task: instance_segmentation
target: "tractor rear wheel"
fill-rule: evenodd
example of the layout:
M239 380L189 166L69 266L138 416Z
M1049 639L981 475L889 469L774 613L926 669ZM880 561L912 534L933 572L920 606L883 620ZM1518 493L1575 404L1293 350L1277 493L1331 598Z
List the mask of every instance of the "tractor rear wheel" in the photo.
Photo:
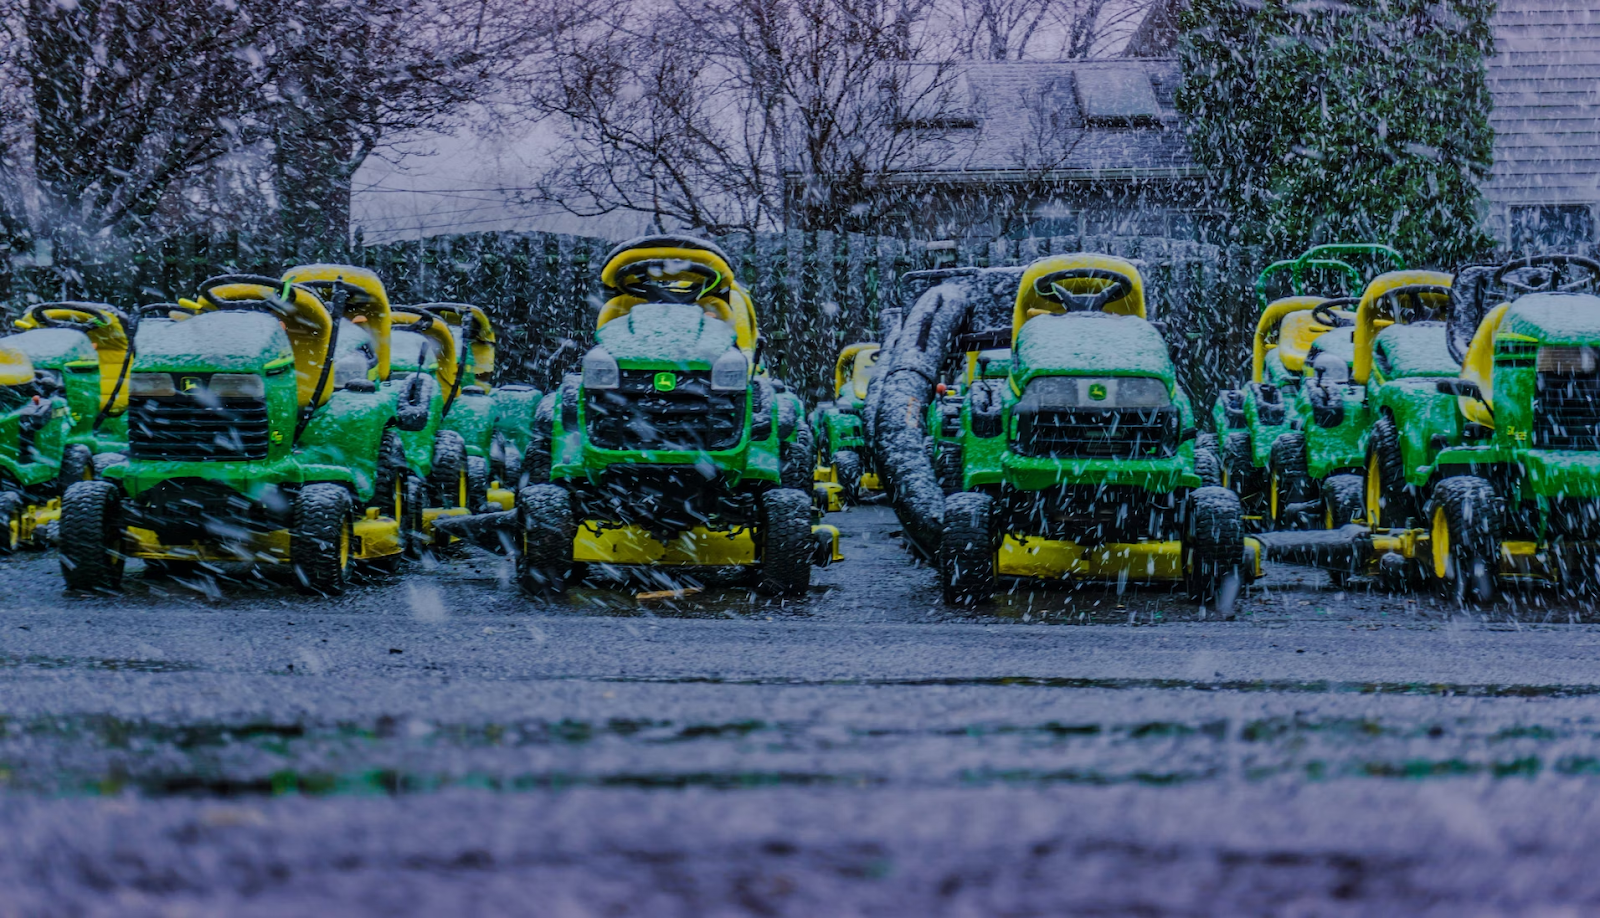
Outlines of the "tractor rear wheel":
M1220 455L1223 475L1223 486L1233 491L1248 505L1260 504L1262 471L1255 466L1252 438L1248 432L1230 432L1223 438Z
M814 476L816 451L814 437L809 427L802 423L797 426L795 440L780 442L780 487L810 493Z
M323 482L303 485L294 507L294 524L290 539L291 562L300 588L304 592L327 596L341 594L347 585L353 552L353 519L351 494L340 484Z
M465 441L456 431L439 431L435 442L432 470L427 478L432 506L448 509L465 506L467 499L467 458Z
M422 555L424 541L422 512L426 502L426 487L421 478L409 473L402 479L401 515L400 520L400 536L404 557L414 560L419 559Z
M93 479L96 475L93 452L86 446L81 444L70 444L64 450L58 472L56 493L60 494L73 484L80 481Z
M1361 475L1341 474L1329 477L1323 484L1322 491L1324 529L1333 530L1361 519L1364 509L1365 482ZM1345 586L1353 572L1348 570L1338 570L1328 569L1331 582L1338 587Z
M521 464L521 474L519 481L525 482L523 488L550 484L552 471L552 444L549 438L535 434L525 451Z
M768 595L793 597L805 595L810 585L812 559L815 543L811 529L811 499L807 493L798 489L778 488L760 496L758 542L760 549L758 576L758 591Z
M997 584L999 539L991 495L976 492L960 492L946 498L944 528L939 547L939 565L944 602L953 605L975 605L992 599Z
M1432 500L1430 542L1434 576L1458 602L1488 603L1495 598L1500 559L1500 528L1499 509L1492 486L1486 480L1473 476L1460 476L1442 480L1435 486Z
M480 513L488 502L488 493L490 482L489 464L485 458L468 455L466 463L467 493L467 507L471 513Z
M1247 578L1244 568L1244 531L1242 510L1237 495L1227 489L1216 487L1204 487L1192 491L1183 540L1184 565L1190 594L1198 603L1229 607Z
M75 482L63 495L59 532L61 564L66 587L71 590L120 589L125 562L121 543L123 537L121 491L115 483L102 480Z
M862 464L859 454L850 450L839 450L832 455L831 460L836 482L842 487L841 495L846 505L857 504L860 499Z
M22 495L16 492L0 493L0 555L9 555L20 549L23 524L23 515L26 509L26 503Z
M1315 512L1307 505L1314 505L1317 499L1316 484L1308 474L1307 447L1305 434L1297 432L1288 432L1279 436L1272 446L1270 455L1268 489L1269 515L1277 529L1305 529L1311 526L1310 512Z
M578 529L570 493L560 486L546 483L532 485L519 492L516 509L518 525L517 577L522 590L531 597L562 593L574 573L573 544Z
M1221 461L1218 455L1210 448L1197 445L1194 454L1194 468L1196 473L1201 480L1203 486L1210 486L1221 487L1224 481Z
M1367 524L1374 530L1407 527L1411 519L1420 515L1415 490L1406 483L1404 464L1396 424L1392 418L1384 416L1374 424L1369 440L1364 496Z

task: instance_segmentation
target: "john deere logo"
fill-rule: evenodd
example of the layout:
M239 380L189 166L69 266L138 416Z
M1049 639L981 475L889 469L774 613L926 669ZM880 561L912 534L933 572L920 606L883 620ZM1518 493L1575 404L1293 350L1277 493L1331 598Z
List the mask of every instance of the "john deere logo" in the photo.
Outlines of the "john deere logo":
M676 385L676 378L674 373L670 372L657 372L654 377L654 386L657 391L666 392L674 390Z
M1107 396L1107 389L1105 385L1101 383L1092 383L1088 389L1088 395L1093 400L1099 401L1104 400Z
M199 387L201 380L197 377L182 377L180 384L182 391L189 391Z

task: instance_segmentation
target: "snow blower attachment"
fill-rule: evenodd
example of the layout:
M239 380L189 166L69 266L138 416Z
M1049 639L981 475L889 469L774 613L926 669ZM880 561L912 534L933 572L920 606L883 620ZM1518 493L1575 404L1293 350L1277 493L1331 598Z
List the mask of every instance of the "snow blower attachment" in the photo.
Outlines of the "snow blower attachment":
M310 266L291 270L289 279L239 274L212 278L182 307L191 314L181 320L142 322L136 334L127 386L128 461L105 468L102 479L74 483L63 495L60 534L63 575L70 589L115 589L120 583L126 557L144 558L156 570L181 571L207 562L289 563L305 590L331 594L343 589L353 560L398 561L416 499L409 490L402 434L424 430L429 421L428 390L413 383L389 381L390 321L381 282L366 270L347 266Z
M558 592L581 576L585 564L663 564L754 567L761 590L780 595L802 595L810 584L810 566L836 558L837 529L812 526L811 480L815 451L797 399L762 371L754 308L721 251L709 242L682 236L651 236L625 243L608 254L601 276L610 297L598 316L597 345L583 357L581 374L571 374L541 402L523 471L531 482L518 496L515 510L445 525L447 531L481 538L486 528L511 528L520 581L529 593Z
M883 390L876 423L896 505L910 541L938 559L946 602L971 603L989 599L1002 575L1058 579L1073 577L1131 582L1182 581L1202 602L1230 605L1240 587L1259 573L1256 546L1244 536L1237 498L1225 489L1203 486L1193 466L1194 417L1157 329L1146 319L1142 278L1133 263L1101 254L1049 256L1023 269L987 271L953 278L927 292L908 313L878 381ZM976 366L1004 330L1011 357L1003 375L972 372L959 410L960 491L944 499L921 441L935 384L957 360ZM1002 313L996 301L1002 285L1009 290L1010 309Z
M875 343L850 344L842 350L836 363L834 385L835 397L833 401L819 406L812 415L812 427L818 439L818 462L815 474L815 491L819 505L830 511L860 501L863 492L882 490L871 452L867 451L862 416L871 382L876 373L880 346Z

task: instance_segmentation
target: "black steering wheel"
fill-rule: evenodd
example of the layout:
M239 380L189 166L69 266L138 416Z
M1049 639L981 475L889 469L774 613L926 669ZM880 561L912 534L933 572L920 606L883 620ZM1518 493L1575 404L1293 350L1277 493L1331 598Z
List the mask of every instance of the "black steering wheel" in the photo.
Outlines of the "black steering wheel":
M1526 257L1511 261L1501 266L1494 274L1493 281L1518 294L1541 292L1571 292L1594 288L1600 280L1600 262L1583 256L1559 254Z
M1046 300L1060 304L1070 311L1090 311L1102 309L1106 305L1121 299L1133 291L1132 282L1125 274L1105 269L1093 268L1070 268L1048 274L1035 281L1034 292ZM1106 286L1092 293L1075 293L1066 289L1060 284L1063 280L1105 280Z
M1332 310L1359 304L1359 297L1342 297L1324 301L1313 308L1312 315L1315 321L1330 328L1337 328L1353 326L1354 320L1337 315Z
M131 324L125 314L118 308L102 303L79 301L58 301L36 304L28 307L21 318L29 319L37 326L43 328L62 328L85 332L95 327L97 322L72 319L54 318L47 315L48 310L69 310L94 314L100 316L103 321L108 318L114 318L121 322L126 333L131 336Z
M625 293L646 300L676 304L691 304L725 286L726 280L719 271L697 263L684 261L682 268L675 267L673 274L686 274L701 279L702 283L694 284L682 281L659 280L638 276L632 273L639 265L631 265L624 272L620 290ZM647 261L638 264L647 265L657 262Z
M413 323L397 326L398 330L417 332L424 332L429 330L437 323L444 325L448 324L440 315L429 309L413 305L391 307L391 312L395 313L418 316L419 320Z

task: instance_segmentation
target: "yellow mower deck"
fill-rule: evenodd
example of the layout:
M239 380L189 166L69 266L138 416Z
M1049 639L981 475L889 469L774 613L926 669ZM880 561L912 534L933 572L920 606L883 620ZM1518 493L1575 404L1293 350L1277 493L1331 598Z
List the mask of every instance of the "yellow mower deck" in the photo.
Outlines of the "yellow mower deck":
M997 571L1001 576L1031 577L1041 579L1062 579L1073 577L1089 580L1146 582L1181 581L1185 575L1182 543L1178 541L1155 541L1132 543L1109 543L1087 546L1072 542L1029 537L1021 539L1008 534L1000 547ZM1261 576L1261 544L1248 536L1244 542L1254 558L1254 577Z
M1543 548L1535 541L1507 540L1500 544L1500 561L1497 577L1503 580L1560 583L1562 566L1559 560L1560 549L1548 547ZM1369 574L1376 571L1380 559L1387 553L1397 554L1409 561L1420 562L1434 579L1444 580L1443 572L1438 569L1440 562L1434 556L1432 535L1426 528L1373 533L1372 538L1372 553L1367 566ZM1600 549L1600 543L1576 543L1571 548Z
M52 498L43 505L27 505L17 518L9 522L9 544L14 548L42 541L44 532L50 523L60 519L60 499Z
M288 530L249 534L230 543L235 547L231 549L201 542L186 544L163 544L154 531L137 527L128 527L124 551L128 556L148 560L194 561L222 563L289 563L291 535ZM393 518L379 516L377 508L369 508L364 516L354 521L351 561L366 561L393 557L402 553L399 522Z
M573 561L596 563L652 565L741 566L756 564L755 542L748 530L735 533L712 531L699 526L664 543L637 526L601 527L587 522L580 527L574 542ZM840 535L837 528L830 525L813 525L811 531L828 533L832 546L832 561L844 560L839 548Z

